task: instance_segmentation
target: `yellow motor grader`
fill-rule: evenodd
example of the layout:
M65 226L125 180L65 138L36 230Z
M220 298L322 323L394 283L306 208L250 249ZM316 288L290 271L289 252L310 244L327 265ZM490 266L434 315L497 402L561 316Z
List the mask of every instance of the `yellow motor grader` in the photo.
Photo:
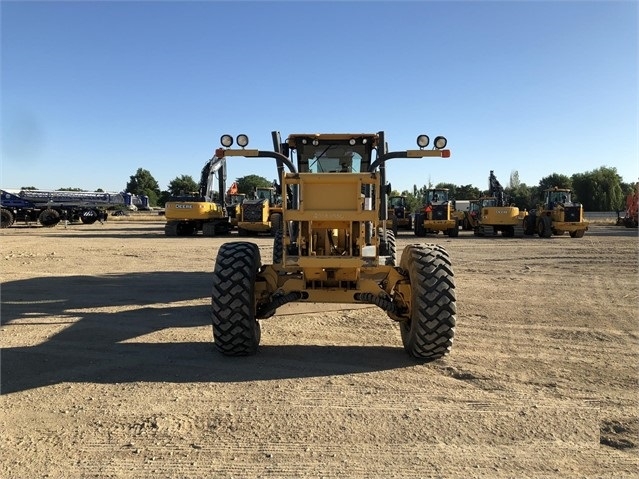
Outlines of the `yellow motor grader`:
M398 263L395 239L392 231L386 228L390 187L385 180L386 163L397 158L450 157L444 137L434 139L435 149L426 149L430 141L427 135L417 137L418 150L388 151L383 133L292 134L282 143L278 132L272 132L273 151L248 149L248 136L239 134L235 139L239 148L233 148L234 138L223 134L216 157L238 156L276 159L281 188L291 198L283 203L282 221L274 237L272 261L263 264L259 248L254 242L236 241L224 243L218 251L213 276L211 315L215 347L225 355L237 356L255 354L262 334L259 321L273 316L279 307L291 302L371 304L383 309L391 319L398 322L404 348L409 355L420 360L435 360L451 351L455 328L456 314L455 284L451 259L443 246L431 244L411 244L404 249Z

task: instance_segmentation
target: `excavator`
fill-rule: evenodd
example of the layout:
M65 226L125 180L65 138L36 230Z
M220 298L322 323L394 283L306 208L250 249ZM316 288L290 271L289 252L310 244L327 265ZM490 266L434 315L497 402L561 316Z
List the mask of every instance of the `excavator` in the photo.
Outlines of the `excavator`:
M231 231L232 227L225 202L226 178L226 161L224 157L213 156L204 166L201 173L200 188L198 192L170 198L165 207L165 215L167 222L165 226L165 236L187 236L196 235L200 230L204 236L226 235ZM217 176L218 189L214 190Z
M489 236L496 235L500 232L503 237L520 237L524 235L523 221L527 214L526 210L520 211L518 207L508 203L503 187L497 179L492 169L489 175L489 184L488 195L480 198L478 202L478 208L477 223L474 229L474 234L478 236Z

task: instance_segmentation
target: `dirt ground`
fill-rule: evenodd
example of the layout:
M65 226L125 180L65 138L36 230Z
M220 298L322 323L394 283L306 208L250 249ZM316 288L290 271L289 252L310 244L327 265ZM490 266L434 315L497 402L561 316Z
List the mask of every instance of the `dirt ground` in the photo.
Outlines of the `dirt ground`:
M18 226L0 232L1 316L0 477L235 478L263 477L436 478L634 478L639 476L639 360L639 242L636 230L595 224L584 238L480 238L463 231L457 239L434 235L424 241L444 244L453 259L457 289L457 329L451 355L428 365L413 362L403 350L398 326L376 307L344 305L287 305L262 323L262 341L257 356L230 359L214 351L209 316L211 276L218 246L232 238L164 237L162 221L138 222L130 220L50 228ZM266 260L272 256L272 238L254 238ZM417 239L407 231L398 236L398 252Z

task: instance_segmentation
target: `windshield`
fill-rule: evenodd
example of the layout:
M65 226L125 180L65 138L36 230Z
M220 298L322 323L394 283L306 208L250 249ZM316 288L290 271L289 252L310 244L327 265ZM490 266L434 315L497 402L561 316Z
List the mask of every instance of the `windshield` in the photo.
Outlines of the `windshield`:
M390 197L389 200L389 207L394 208L398 207L402 207L405 205L404 198L402 197Z
M309 166L309 171L314 173L337 172L359 172L361 167L361 162L362 158L361 154L355 151L353 147L346 147L343 145L320 145L311 152L313 156L310 156L308 160Z
M448 201L448 191L444 190L428 190L426 197L426 203L430 203L443 202Z
M548 200L549 203L571 203L571 193L568 191L549 191L548 194L549 197Z

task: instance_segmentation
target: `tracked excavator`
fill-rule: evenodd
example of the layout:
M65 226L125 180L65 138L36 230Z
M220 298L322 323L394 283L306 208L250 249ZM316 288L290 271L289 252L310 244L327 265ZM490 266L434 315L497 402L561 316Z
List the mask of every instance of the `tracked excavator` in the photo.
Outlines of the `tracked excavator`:
M204 236L226 235L231 231L232 225L225 202L226 184L226 158L214 155L204 166L201 173L200 188L197 193L181 195L170 198L165 207L165 215L167 222L165 226L165 236L188 236L195 235L201 231ZM217 190L214 188L217 182Z
M496 235L500 232L503 237L520 237L524 235L523 221L527 214L526 210L520 211L518 207L508 203L504 189L494 174L492 169L489 175L489 184L488 195L480 198L477 219L477 223L473 230L476 236L491 236Z

